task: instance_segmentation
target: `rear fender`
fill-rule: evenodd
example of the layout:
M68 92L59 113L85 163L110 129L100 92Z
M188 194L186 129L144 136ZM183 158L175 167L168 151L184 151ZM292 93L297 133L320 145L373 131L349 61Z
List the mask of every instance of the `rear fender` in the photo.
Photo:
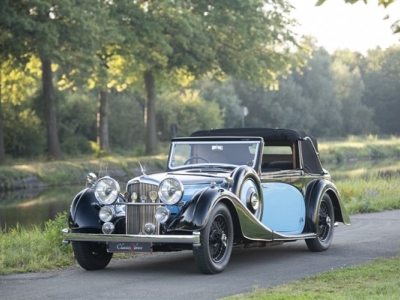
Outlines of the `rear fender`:
M75 231L86 229L93 229L96 231L101 231L101 222L99 218L99 211L100 207L99 203L95 197L93 189L87 188L77 194L74 198L70 207L69 216L68 223L69 221L69 227Z
M342 222L346 225L350 225L350 218L339 195L338 189L336 187L332 182L325 180L315 180L310 182L307 188L305 197L306 203L306 219L305 232L318 232L318 213L321 201L324 194L327 193L330 197L334 208L334 212L335 218L334 222Z

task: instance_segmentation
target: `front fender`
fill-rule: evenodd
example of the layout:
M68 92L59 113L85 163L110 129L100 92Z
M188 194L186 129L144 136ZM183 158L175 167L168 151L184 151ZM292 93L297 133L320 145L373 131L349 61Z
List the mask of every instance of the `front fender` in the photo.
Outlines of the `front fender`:
M327 192L330 197L334 208L335 222L342 222L346 225L350 225L350 218L339 195L338 189L336 187L333 183L327 180L321 179L323 180L316 180L308 184L305 197L307 206L306 211L306 221L305 230L308 232L318 232L318 212L323 195Z
M195 194L190 201L186 203L177 216L168 226L168 231L200 231L207 223L211 212L217 203L222 202L227 206L231 213L231 215L234 225L236 238L242 237L251 240L260 240L269 241L273 239L273 231L262 224L245 206L233 193L224 189L208 187Z
M100 206L94 194L93 189L87 188L77 194L74 198L70 207L69 215L68 220L70 228L74 230L87 229L93 229L101 231L101 225L99 217L99 212Z
M213 188L209 187L201 190L194 195L191 200L185 203L181 210L176 217L170 224L168 227L169 230L179 230L190 231L201 230L205 225L209 215L212 209L220 199L227 196L225 190L217 188Z
M235 211L235 215L240 211L244 211L246 212L238 214L244 218L248 218L249 213L247 209L243 210L243 206L247 204L240 205L241 200L239 199L243 183L247 179L251 178L257 186L261 204L260 207L260 213L257 213L256 219L261 219L263 208L262 204L263 202L261 184L256 172L250 166L240 166L233 171L231 175L233 183L229 191L228 190L216 187L212 188L211 187L200 190L185 204L180 212L174 220L168 225L168 230L186 230L190 231L199 230L203 228L208 220L208 216L215 204L221 200L224 199L229 208L233 208L232 215Z

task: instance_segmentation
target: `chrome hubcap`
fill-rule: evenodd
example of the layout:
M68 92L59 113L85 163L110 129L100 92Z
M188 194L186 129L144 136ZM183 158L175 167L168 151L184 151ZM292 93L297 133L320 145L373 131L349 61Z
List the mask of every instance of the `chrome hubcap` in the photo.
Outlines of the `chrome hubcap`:
M222 233L221 237L221 241L224 246L226 247L227 245L227 235L224 233Z

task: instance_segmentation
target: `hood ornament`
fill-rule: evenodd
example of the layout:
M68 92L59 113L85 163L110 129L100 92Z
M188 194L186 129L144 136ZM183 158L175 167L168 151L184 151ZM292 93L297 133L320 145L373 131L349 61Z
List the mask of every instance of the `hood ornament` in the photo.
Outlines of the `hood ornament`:
M140 162L138 162L140 166L141 171L144 176L146 176L146 172L145 174L146 171L145 166L144 168Z

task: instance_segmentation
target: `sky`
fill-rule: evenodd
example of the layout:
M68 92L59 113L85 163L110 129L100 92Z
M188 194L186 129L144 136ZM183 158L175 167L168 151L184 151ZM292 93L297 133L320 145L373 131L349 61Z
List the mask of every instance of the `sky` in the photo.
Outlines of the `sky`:
M302 26L295 31L301 34L314 36L318 41L317 45L323 47L330 53L337 49L348 49L352 51L358 51L366 55L367 49L373 49L379 46L384 49L394 44L400 45L400 34L393 34L390 27L395 21L400 19L400 0L397 0L386 8L377 5L378 0L369 0L367 5L362 0L354 4L346 4L344 0L328 0L321 6L315 7L316 0L288 0L295 7L291 14ZM389 19L385 20L383 19L389 14Z

